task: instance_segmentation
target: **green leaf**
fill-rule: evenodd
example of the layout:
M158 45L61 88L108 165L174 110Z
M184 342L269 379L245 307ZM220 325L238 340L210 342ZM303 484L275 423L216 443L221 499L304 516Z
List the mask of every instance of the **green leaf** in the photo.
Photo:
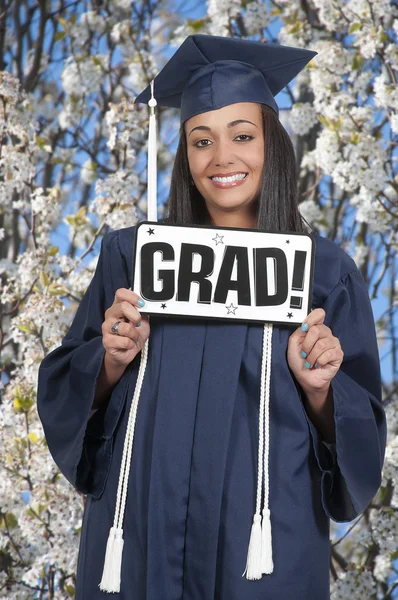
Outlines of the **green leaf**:
M13 529L17 528L18 524L18 523L17 519L13 513L9 512L7 512L4 518L5 520L5 524L7 525L8 529Z
M362 67L365 60L359 52L356 52L353 57L352 66L353 70L360 70Z
M303 27L303 25L301 22L297 22L296 24L289 28L289 33L292 34L299 32Z
M205 26L209 23L209 18L201 18L197 19L188 19L188 25L192 28L195 33L198 33L202 31Z
M359 143L360 139L359 133L355 131L356 132L351 132L350 137L350 143L356 145Z
M65 295L69 294L69 289L64 286L60 284L56 283L53 283L49 286L48 291L51 296L58 296Z
M19 387L20 386L16 386L14 401L14 405L15 409L19 412L25 411L29 411L30 409L34 404L34 399L29 396L23 396Z
M329 122L327 118L321 114L318 114L317 117L321 124L328 128L329 126Z
M349 34L354 33L354 32L362 29L362 24L357 22L358 23L355 23L351 24L348 30L348 32Z
M40 281L43 287L47 287L48 286L50 281L48 276L46 272L44 271L40 271Z
M64 587L65 590L68 595L72 598L76 597L75 596L75 593L76 591L74 586L67 584Z
M75 217L72 215L68 215L64 218L66 218L66 220L69 224L69 225L73 226L75 223Z
M57 32L56 32L54 37L55 41L58 41L64 39L66 35L66 32L64 31L59 31Z

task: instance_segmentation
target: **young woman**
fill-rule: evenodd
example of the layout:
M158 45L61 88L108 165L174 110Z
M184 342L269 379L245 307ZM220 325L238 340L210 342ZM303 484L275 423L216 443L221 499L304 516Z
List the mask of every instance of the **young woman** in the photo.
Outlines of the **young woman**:
M264 482L264 510L258 514L259 487L259 405L264 329L263 325L142 315L143 301L131 287L135 226L106 234L103 240L97 269L62 345L44 358L39 371L38 407L52 456L71 483L87 496L80 546L76 598L95 600L114 590L123 600L238 600L329 599L329 518L339 522L350 521L365 509L379 488L386 441L386 422L381 400L380 370L373 316L365 284L353 260L332 242L314 234L316 247L312 310L301 327L274 326L267 344L272 357L268 449ZM167 224L204 224L283 232L304 232L297 204L296 166L292 144L279 120L272 87L276 69L290 80L310 58L298 62L299 49L285 49L280 61L280 46L192 35L154 81L164 105L181 106L181 136L173 170ZM119 492L123 450L133 393L139 393L131 464L127 464L126 496ZM119 558L120 579L114 587L111 575L102 572L106 546L108 563ZM115 518L115 504L122 515L124 547L115 530L107 537ZM259 531L264 536L257 565L252 542ZM138 371L147 341L146 369L142 378ZM179 90L179 99L171 98L170 89ZM170 81L170 71L179 81ZM264 559L265 537L268 555Z

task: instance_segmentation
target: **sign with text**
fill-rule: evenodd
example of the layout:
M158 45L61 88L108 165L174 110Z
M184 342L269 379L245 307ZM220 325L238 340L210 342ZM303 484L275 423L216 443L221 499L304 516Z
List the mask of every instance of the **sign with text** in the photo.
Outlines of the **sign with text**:
M159 314L251 322L264 322L300 324L309 313L311 305L315 242L309 233L270 233L252 229L208 226L183 226L144 221L137 225L136 232L132 284L132 289L145 300L145 307L139 310L146 314Z

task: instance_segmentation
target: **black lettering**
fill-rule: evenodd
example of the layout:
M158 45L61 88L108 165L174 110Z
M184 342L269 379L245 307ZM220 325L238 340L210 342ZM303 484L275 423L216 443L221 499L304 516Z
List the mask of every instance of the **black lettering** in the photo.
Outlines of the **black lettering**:
M256 306L274 306L284 304L287 298L288 292L288 276L286 256L282 250L278 248L258 248L254 250L254 266L256 302ZM270 296L268 292L267 258L274 258L274 269L276 294Z
M251 305L250 284L247 247L230 246L226 246L224 255L218 278L214 296L214 302L221 303L225 303L230 290L237 290L238 305ZM231 279L235 258L237 262L237 280L231 280Z
M150 242L143 245L141 249L141 294L143 298L152 301L163 301L170 300L174 295L175 284L174 283L174 270L170 269L159 270L157 274L157 280L163 282L163 286L161 291L155 291L154 286L155 279L154 266L154 255L157 251L162 253L162 261L174 261L174 249L170 244L163 242Z
M212 284L207 278L212 274L214 266L214 252L212 248L204 245L196 244L182 243L178 277L177 300L189 302L191 286L192 282L197 282L199 286L198 302L210 304L211 300ZM201 256L201 266L199 272L193 272L193 257L195 253Z

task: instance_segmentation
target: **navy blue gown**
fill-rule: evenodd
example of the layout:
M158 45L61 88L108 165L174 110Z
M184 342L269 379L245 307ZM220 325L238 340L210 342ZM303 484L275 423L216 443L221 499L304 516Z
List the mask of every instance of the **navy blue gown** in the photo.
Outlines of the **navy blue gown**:
M98 376L105 354L100 331L106 309L112 305L117 288L130 288L135 226L109 233L103 238L97 270L79 306L71 327L60 346L45 357L39 368L38 408L50 451L63 474L80 491L87 494L77 569L76 600L101 600L111 597L127 600L329 600L330 520L348 522L364 511L380 486L386 441L386 420L381 401L380 367L373 316L366 286L353 260L335 244L315 234L316 258L312 308L323 307L327 313L325 323L340 340L345 359L332 381L337 453L335 460L305 411L300 391L287 364L286 352L291 326L274 326L270 405L270 499L274 572L255 581L243 577L255 504L262 339L263 325L152 317L148 360L138 410L124 524L124 546L120 593L111 596L99 589L108 534L113 521L117 485L128 414L138 371L140 354L129 364L106 405L90 416Z

